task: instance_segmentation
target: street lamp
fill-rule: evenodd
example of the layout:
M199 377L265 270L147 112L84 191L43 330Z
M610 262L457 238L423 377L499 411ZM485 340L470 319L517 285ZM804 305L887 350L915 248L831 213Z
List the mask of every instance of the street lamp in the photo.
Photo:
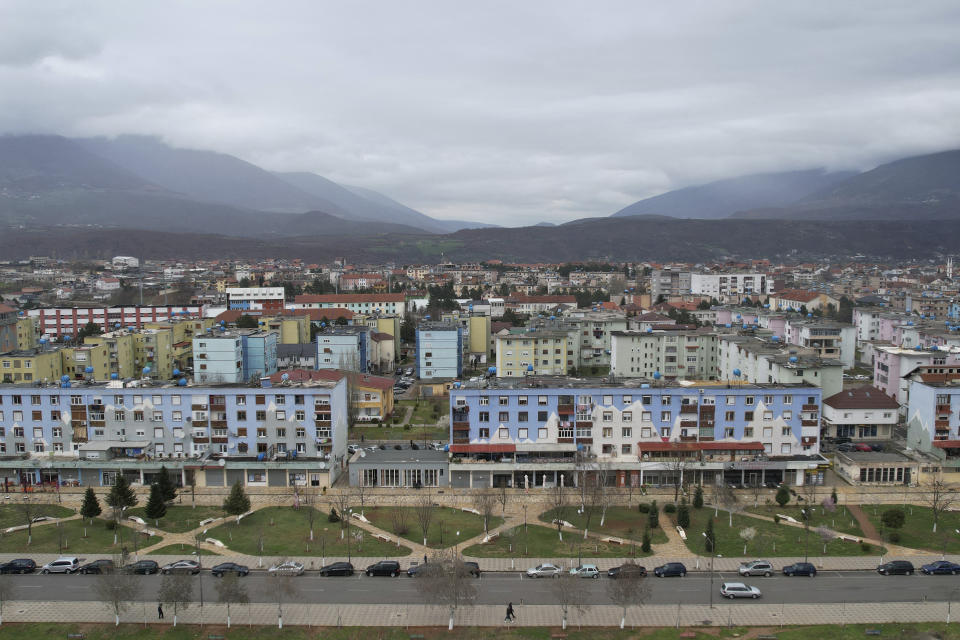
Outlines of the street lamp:
M713 586L714 574L713 576L714 565L715 547L714 540L707 536L706 532L702 532L702 536L704 537L704 547L706 553L708 544L710 545L710 564L709 571L710 575L709 590L709 607L713 609Z

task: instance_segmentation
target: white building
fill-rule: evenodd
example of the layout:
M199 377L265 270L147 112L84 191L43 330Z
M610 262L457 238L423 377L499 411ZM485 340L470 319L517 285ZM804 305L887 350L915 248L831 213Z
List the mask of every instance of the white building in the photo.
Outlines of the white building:
M652 331L617 331L612 333L611 352L611 375L628 378L637 377L652 379L657 371L666 379L684 379L711 380L717 377L717 365L718 335L708 332Z
M111 262L113 267L118 269L131 268L138 268L140 264L138 258L129 256L114 256Z
M754 383L807 384L821 388L825 396L834 395L843 389L843 364L839 360L819 358L812 350L783 344L772 339L737 335L725 335L720 337L718 348L718 378L732 383L743 382Z
M855 364L856 340L856 330L855 326L822 320L805 319L786 319L784 327L784 336L788 343L812 349L816 352L819 357L826 359L838 359L848 368L852 368Z
M690 278L690 294L714 297L721 302L738 301L747 295L765 295L773 293L773 279L764 273L691 273Z
M828 438L875 439L891 439L898 420L899 405L896 401L877 388L868 385L859 388L843 391L823 400L822 420L823 424L823 437Z

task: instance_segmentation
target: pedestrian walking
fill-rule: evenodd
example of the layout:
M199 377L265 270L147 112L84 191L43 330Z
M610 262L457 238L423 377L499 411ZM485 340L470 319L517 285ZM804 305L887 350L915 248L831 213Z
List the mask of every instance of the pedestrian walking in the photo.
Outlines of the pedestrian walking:
M427 561L427 556L425 553L424 558L424 564L427 564L428 560Z
M505 622L511 622L515 621L515 615L513 606L511 601L507 606L506 613Z
M161 603L158 603L158 610L157 608L158 613L158 617L159 619L163 619L164 618L164 614Z

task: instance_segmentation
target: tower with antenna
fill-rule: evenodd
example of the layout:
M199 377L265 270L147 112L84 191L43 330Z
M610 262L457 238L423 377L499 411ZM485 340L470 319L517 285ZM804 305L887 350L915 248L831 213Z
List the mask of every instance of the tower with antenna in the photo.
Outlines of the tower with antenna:
M946 265L946 276L948 280L952 280L953 266L953 260L952 256L947 258Z

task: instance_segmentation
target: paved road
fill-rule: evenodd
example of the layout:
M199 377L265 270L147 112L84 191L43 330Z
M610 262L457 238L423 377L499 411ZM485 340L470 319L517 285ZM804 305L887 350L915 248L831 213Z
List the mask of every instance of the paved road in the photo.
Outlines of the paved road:
M720 601L719 588L723 580L744 581L761 589L764 597L756 601L742 599L736 603L747 607L754 602L767 603L915 602L960 599L960 576L880 576L874 572L843 572L822 572L815 578L778 576L743 580L732 573L716 573L713 580L714 602ZM356 576L323 578L314 573L295 578L299 592L287 600L291 602L348 604L423 604L414 579L401 576L397 578ZM556 604L552 579L529 579L518 573L485 574L477 582L479 592L476 604L501 604L508 601L530 605ZM13 589L13 599L34 600L98 601L94 587L97 576L69 575L25 575L6 578ZM648 604L705 604L709 601L710 579L707 574L691 574L684 578L650 578L652 593ZM274 602L276 591L271 577L260 571L240 580L246 586L251 602ZM595 580L584 579L589 604L610 604L605 588L607 577ZM155 600L162 578L156 575L138 577L143 589L136 599ZM193 578L202 582L204 601L216 601L216 579L209 575ZM199 581L194 590L194 599L199 601Z

